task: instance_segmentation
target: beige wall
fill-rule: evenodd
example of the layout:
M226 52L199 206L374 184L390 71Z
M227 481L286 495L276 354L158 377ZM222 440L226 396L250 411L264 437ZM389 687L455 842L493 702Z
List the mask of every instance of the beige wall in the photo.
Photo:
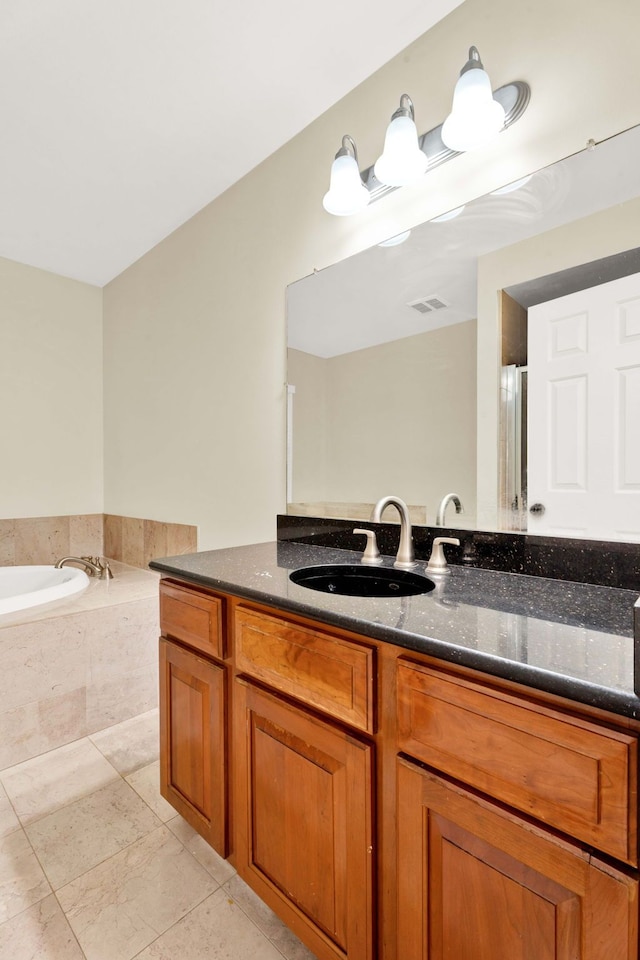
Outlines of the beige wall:
M290 350L290 376L295 374L294 429L294 501L373 503L385 492L399 495L410 504L427 506L427 521L433 523L438 503L444 494L454 491L463 499L467 519L475 515L476 439L476 321L469 321L324 360L315 357L311 372L307 361L301 366L298 359L309 355ZM317 425L325 424L324 444L313 445ZM454 372L451 368L451 357L459 358Z
M199 524L201 548L270 539L275 533L275 513L285 508L285 288L288 283L499 185L581 149L588 138L601 139L640 121L640 63L636 48L640 25L640 7L635 0L590 3L587 15L583 0L539 0L534 4L515 4L510 0L469 0L105 288L105 508L108 512ZM437 125L448 112L454 82L471 43L476 44L496 86L520 77L531 84L532 100L525 117L480 155L467 154L432 172L423 185L396 193L355 218L332 218L320 207L333 155L344 132L356 137L362 166L372 163L380 148L386 122L405 89L414 97L420 130Z
M0 518L102 513L103 505L102 360L102 294L101 289L0 258L0 493Z
M634 248L640 244L640 197L481 257L478 261L478 524L481 529L494 529L497 523L498 457L493 453L497 448L499 425L499 397L500 335L497 291L514 284L520 283Z
M103 512L201 525L202 548L273 537L275 513L285 507L285 290L286 284L503 183L581 148L589 137L599 140L640 121L640 63L635 48L640 26L640 5L634 0L590 4L587 17L583 0L542 1L525 5L499 0L470 0L105 288L105 500L102 495L100 290L8 261L0 261L0 305L3 343L0 352L1 427L0 517L24 517ZM373 162L381 146L385 125L402 91L410 91L415 103L421 131L438 124L448 112L453 85L470 43L478 45L495 86L519 77L530 82L533 100L524 118L481 155L461 157L428 175L424 186L400 191L353 219L332 218L320 208L332 157L345 131L356 137L363 166Z

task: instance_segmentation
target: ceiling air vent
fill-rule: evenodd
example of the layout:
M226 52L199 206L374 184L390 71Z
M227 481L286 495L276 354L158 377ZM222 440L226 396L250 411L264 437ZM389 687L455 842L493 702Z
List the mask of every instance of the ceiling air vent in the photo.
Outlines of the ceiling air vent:
M449 307L451 305L440 297L435 295L431 295L408 304L407 305L420 313L424 314Z

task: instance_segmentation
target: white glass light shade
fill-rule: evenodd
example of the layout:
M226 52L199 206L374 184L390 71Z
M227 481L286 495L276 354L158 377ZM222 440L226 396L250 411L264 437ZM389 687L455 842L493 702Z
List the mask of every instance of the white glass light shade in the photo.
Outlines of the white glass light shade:
M348 153L337 157L333 162L331 170L329 191L324 195L323 206L326 211L334 215L347 216L358 212L365 208L369 202L370 196L362 181L356 159Z
M418 179L427 170L428 160L426 154L419 148L417 129L414 121L408 116L399 116L391 121L386 132L383 153L374 165L374 173L379 182L385 185L397 187L406 185Z
M441 133L442 141L449 149L459 152L471 150L484 144L504 127L505 111L501 104L493 99L489 75L482 69L477 67L465 71L458 80L455 88L451 113L444 122Z

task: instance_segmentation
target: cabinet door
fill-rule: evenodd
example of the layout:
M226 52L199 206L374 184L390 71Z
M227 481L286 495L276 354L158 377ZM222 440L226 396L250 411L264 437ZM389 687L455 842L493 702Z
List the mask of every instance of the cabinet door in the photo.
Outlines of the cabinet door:
M225 669L161 637L160 644L160 760L161 794L222 856L227 856L226 824Z
M334 726L317 719L240 679L234 689L234 831L238 873L321 960L369 960L372 956L372 818L371 747Z
M398 765L398 958L409 960L559 960L637 960L637 880L594 859L588 852L561 840L510 813L399 758Z

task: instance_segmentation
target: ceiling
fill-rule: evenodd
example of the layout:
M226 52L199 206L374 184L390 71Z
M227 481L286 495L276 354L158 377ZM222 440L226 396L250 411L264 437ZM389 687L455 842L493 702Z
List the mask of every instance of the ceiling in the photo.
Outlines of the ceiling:
M0 11L0 256L102 286L282 145L461 2L457 0L395 0L390 18L388 3L377 0L323 0L323 4L283 0L73 0L2 0Z

